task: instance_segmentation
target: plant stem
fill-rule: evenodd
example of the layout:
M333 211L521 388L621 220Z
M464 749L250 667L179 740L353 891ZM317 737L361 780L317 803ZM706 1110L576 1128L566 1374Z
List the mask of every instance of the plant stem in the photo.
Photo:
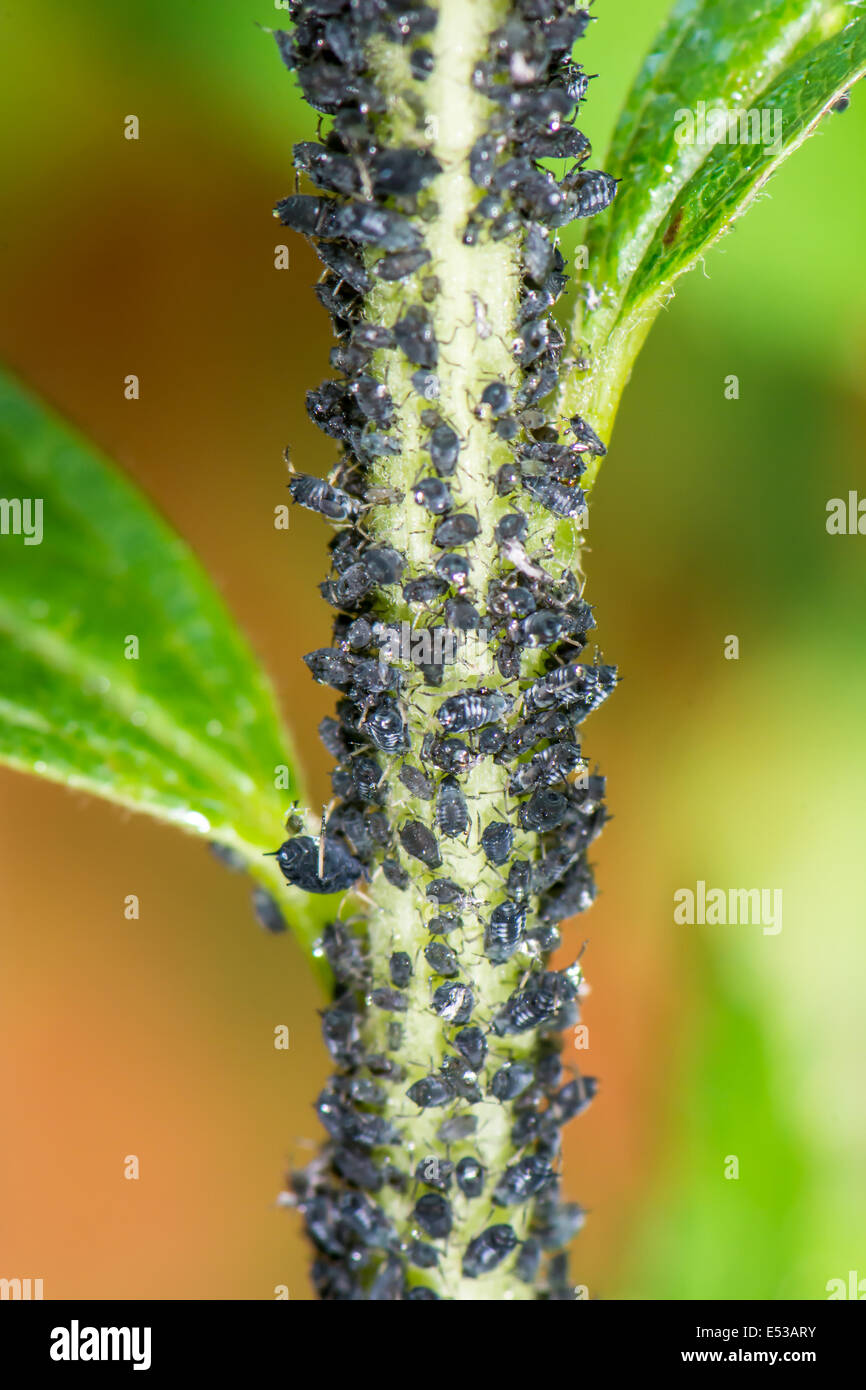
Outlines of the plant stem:
M372 285L356 308L343 306L340 279L325 277L338 333L349 345L371 325L388 341L339 388L320 391L311 407L347 446L338 483L365 504L353 531L338 537L331 591L346 613L335 625L336 648L310 659L343 691L336 786L346 799L333 813L328 834L366 867L368 912L358 935L334 928L325 943L339 986L324 1028L339 1071L319 1105L333 1142L314 1171L295 1180L300 1202L320 1254L313 1275L326 1299L423 1297L465 1301L572 1297L560 1259L539 1267L540 1256L566 1244L580 1220L580 1210L557 1203L559 1127L589 1100L592 1082L561 1084L555 1030L575 1020L580 967L553 973L546 962L559 937L554 924L593 900L586 848L603 823L601 779L587 779L573 730L614 685L612 668L575 666L593 622L575 579L584 446L537 404L554 386L562 339L544 313L564 287L552 236L526 212L578 200L524 157L503 99L502 69L515 73L520 128L542 140L559 129L571 101L553 79L580 81L565 40L540 55L538 25L509 0L439 0L425 79L413 73L409 49L386 32L365 33L366 77L388 100L367 117L363 149L354 130L315 156L326 180L351 178L351 168L328 163L345 152L366 165L367 197L381 162L416 150L437 169L415 200L394 201L430 260L393 281L381 276L379 248L367 238L362 263ZM384 695L366 695L353 676L349 619L365 623L394 675ZM387 392L387 439L400 447L363 456L370 436L351 404L371 379ZM445 630L456 639L452 659L383 654L383 634L405 626L414 634ZM337 218L360 216L369 203L285 201L286 217L310 224L328 241ZM482 215L470 158L488 141L492 171L515 169L506 197ZM341 600L340 578L389 555L400 571L357 603ZM468 562L468 579L419 602L405 586L437 575L437 562L448 547ZM423 505L416 485L439 475L447 486L444 516L467 518L468 540L440 538L443 512ZM346 1215L361 1190L376 1199L366 1216L376 1238L342 1258ZM291 55L310 91L319 92L318 30L314 21ZM469 700L485 706L483 719L456 726L447 749L445 706ZM456 432L457 459L440 465L431 443L436 420ZM433 354L426 373L404 330L409 321L426 323ZM373 726L382 710L403 722L399 742L387 742ZM370 763L371 743L380 777L371 792L357 793L357 769ZM469 811L466 823L450 829L442 807L450 793ZM442 1201L446 1229L431 1231L423 1204ZM482 836L498 828L509 835L505 855L493 854ZM577 38L586 17L571 17L564 3L555 14ZM454 604L475 614L476 641L469 641ZM399 952L411 973L394 988L393 954ZM517 1063L526 1075L513 1097L503 1091ZM441 997L451 987L464 992L465 1015ZM481 400L490 386L505 394L500 408ZM534 694L539 679L559 682L554 695ZM478 1190L464 1180L467 1163L480 1171ZM513 935L504 949L495 936L504 921ZM428 837L429 855L411 847L418 833ZM469 1034L481 1053L468 1061Z

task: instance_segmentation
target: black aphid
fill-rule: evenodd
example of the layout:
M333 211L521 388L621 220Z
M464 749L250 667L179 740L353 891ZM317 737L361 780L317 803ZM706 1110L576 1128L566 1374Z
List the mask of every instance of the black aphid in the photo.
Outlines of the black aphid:
M421 306L416 305L409 308L406 312L394 325L394 335L398 345L410 361L423 368L434 368L438 360L438 349L431 319L428 311Z
M475 605L463 598L451 598L446 601L444 608L447 624L454 632L475 631L480 631L483 626L479 612Z
M542 1156L528 1155L506 1169L496 1186L493 1195L493 1202L502 1206L516 1205L527 1201L552 1186L556 1180L554 1172Z
M434 973L446 977L456 977L459 972L459 965L457 957L454 951L443 942L433 942L424 947L424 954L427 961Z
M325 236L331 232L333 225L333 217L336 206L334 200L307 195L292 195L279 201L276 205L274 211L282 224L306 236Z
M481 842L485 855L492 864L499 866L507 862L513 846L514 834L513 828L505 822L494 821L487 825L481 837Z
M386 857L382 862L382 869L387 881L397 888L405 891L409 886L410 879L407 870L392 858Z
M515 796L529 791L536 786L550 786L565 780L568 776L582 765L582 760L579 747L572 743L557 742L537 754L527 763L522 763L515 771L509 783L509 792Z
M432 1268L438 1263L439 1253L435 1247L419 1240L413 1240L408 1247L407 1258L409 1263L419 1268Z
M381 150L374 157L371 165L373 192L381 196L392 194L406 195L418 193L441 171L441 165L430 151L406 148Z
M519 902L525 902L529 895L532 882L532 867L529 861L520 859L512 862L507 881L507 890L511 898Z
M329 685L338 689L348 684L352 677L354 669L353 658L336 648L325 648L306 654L303 658L316 682Z
M439 986L434 992L432 999L433 1010L446 1022L460 1024L468 1022L474 1005L474 997L471 988L464 984L455 983Z
M421 1109L434 1108L448 1104L454 1097L454 1085L447 1077L433 1074L422 1078L407 1089L406 1093L410 1100Z
M325 894L346 891L365 873L363 866L340 841L326 835L323 844L309 836L297 836L284 842L277 853L277 861L286 881L307 892Z
M539 976L534 976L525 989L514 991L493 1021L494 1030L501 1035L513 1033L522 1033L548 1023L555 1018L562 1008L574 998L576 988L566 972L546 972Z
M429 868L434 869L441 865L441 855L434 835L423 823L416 821L409 821L399 830L399 838L407 854L419 860Z
M385 1175L381 1167L370 1157L346 1146L341 1146L333 1152L332 1162L340 1176L362 1190L372 1192L380 1192L385 1182Z
M589 1106L597 1091L597 1080L592 1077L579 1077L568 1083L552 1098L551 1108L559 1123L564 1124L581 1114Z
M266 888L253 888L253 911L259 924L264 930L276 935L286 930L285 918L277 900L273 898Z
M452 509L453 502L448 485L438 478L426 478L417 483L413 491L414 500L435 515L443 515Z
M478 1121L475 1115L464 1114L451 1117L440 1124L436 1132L436 1136L440 1143L447 1145L464 1142L474 1135L478 1126ZM481 1096L480 1090L475 1086L468 1087L464 1085L461 1092L465 1099L473 1101L480 1100Z
M542 788L534 793L531 799L520 808L519 817L522 827L529 831L545 832L553 830L562 824L566 817L569 805L566 797L550 788Z
M463 902L465 895L462 889L452 879L444 878L431 881L425 891L427 898L441 904L455 904Z
M355 202L339 205L327 219L326 231L316 234L340 237L389 252L413 251L419 248L422 241L422 234L407 218L396 212L367 203Z
M456 738L433 738L428 736L425 740L421 755L426 757L444 772L458 772L465 771L477 761L478 757L466 743Z
M436 824L441 833L447 837L454 838L465 834L469 826L469 811L466 801L455 776L446 776L440 784L436 801Z
M455 1175L458 1186L465 1197L472 1199L480 1196L483 1190L486 1175L484 1167L477 1159L468 1156L463 1158L458 1162Z
M495 1270L516 1247L518 1243L517 1235L511 1226L502 1224L488 1227L468 1245L462 1261L462 1270L464 1277L476 1278Z
M440 423L432 430L427 446L433 466L441 476L450 476L454 471L458 458L460 446L459 437L451 427L444 423Z
M386 387L372 377L362 374L355 377L348 385L347 395L353 400L363 415L380 427L387 427L392 423L394 415L394 404Z
M403 586L403 595L407 602L428 605L444 595L449 587L447 581L437 574L425 574L407 581Z
M441 913L429 919L426 925L429 932L433 935L445 935L456 928L460 925L460 919L456 914L450 913Z
M596 455L603 456L607 453L606 447L595 432L582 417L575 415L568 420L576 440L581 444L585 445L588 451Z
M522 1246L515 1263L515 1272L522 1281L528 1284L532 1284L536 1281L542 1252L540 1243L536 1238L530 1237Z
M417 1181L442 1192L447 1192L450 1188L454 1171L454 1166L452 1162L434 1155L429 1155L419 1161L416 1167L414 1176Z
M495 529L496 538L500 545L509 541L523 541L527 535L528 523L526 515L521 512L509 512L499 520Z
M595 667L573 663L559 668L533 682L523 693L524 706L528 711L548 709L552 707L580 709L582 716L598 707L615 687L617 676L616 668L607 666Z
M404 762L399 773L399 779L412 795L425 800L432 800L434 793L434 788L432 783L421 771L410 764Z
M585 517L587 512L585 495L579 487L569 486L549 477L538 477L529 475L523 478L523 485L538 502L555 516L572 519Z
M484 756L497 756L505 744L506 734L501 728L489 726L479 732L477 743L479 752Z
M570 190L574 195L574 215L579 218L589 217L607 208L613 201L616 194L618 181L602 171L588 170L579 170L570 181L571 186Z
M367 1298L371 1301L393 1301L402 1299L404 1294L404 1284L403 1269L400 1261L394 1254L389 1254L372 1283Z
M443 548L470 543L477 535L480 529L478 521L475 517L467 513L455 513L445 518L436 528L433 535L434 544Z
M383 774L378 762L374 758L361 755L355 758L351 765L351 777L355 793L359 800L366 802L374 802L379 795Z
M581 1229L585 1220L585 1210L576 1203L565 1203L549 1206L542 1219L537 1218L533 1225L533 1232L545 1250L555 1250L569 1243Z
M403 989L408 983L413 973L411 959L407 952L401 951L393 952L389 961L389 972L393 985L399 989Z
M345 644L353 652L362 651L368 647L372 639L372 626L367 618L358 618L350 623L345 632Z
M486 1039L481 1029L473 1026L461 1030L455 1035L454 1044L462 1056L473 1070L478 1071L483 1066L487 1053L487 1044Z
M375 1082L361 1077L354 1077L350 1083L349 1092L352 1100L360 1104L379 1106L384 1104L387 1098L385 1090Z
M399 552L391 547L368 547L364 553L364 563L372 575L375 583L380 586L384 586L397 583L405 567L405 559Z
M319 736L327 752L338 761L347 756L349 749L344 737L343 731L338 721L330 717L324 717L318 727Z
M422 266L430 260L430 253L424 248L417 250L398 253L381 258L373 267L376 274L380 279L387 281L402 281L419 270Z
M562 1057L556 1049L541 1056L536 1066L536 1080L545 1092L552 1092L558 1086L562 1071Z
M497 723L511 706L511 700L500 691L479 690L467 691L450 697L440 705L437 711L437 720L448 733L460 733L482 728L485 724Z
M500 964L510 959L521 940L526 922L527 910L525 906L510 902L499 904L493 911L485 932L484 945L485 953L493 963Z
M325 265L341 279L346 281L359 294L367 294L372 286L372 281L361 261L342 246L337 243L320 241L316 246L317 253ZM358 363L359 366L365 364L365 360ZM331 363L339 369L337 362Z
M452 552L446 552L437 559L435 568L437 575L446 585L461 589L466 585L469 579L471 562L468 556Z
M242 873L246 868L246 858L236 849L232 849L231 845L222 845L216 840L211 840L207 846L213 856L234 873ZM303 829L303 820L299 827Z
M535 1070L530 1064L518 1061L504 1064L491 1078L490 1089L492 1095L499 1101L508 1102L523 1094L535 1081Z
M373 573L363 561L359 561L347 568L331 586L335 605L344 609L353 609L374 587L376 582Z
M405 1012L408 1007L408 998L398 990L382 986L372 990L370 995L371 1001L375 1006L387 1012Z
M373 323L362 322L354 326L352 333L352 342L374 351L392 348L396 344L392 329Z
M358 502L342 490L329 484L326 480L305 474L293 474L288 484L292 499L296 504L320 514L333 521L347 521L358 511Z
M421 367L412 374L412 385L417 394L425 400L430 401L437 399L440 393L440 385L438 376L428 369Z
M450 1234L453 1224L453 1218L450 1205L447 1199L439 1193L431 1192L420 1197L414 1206L412 1214L415 1221L426 1234L434 1239L445 1239Z
M322 934L321 943L331 969L339 982L344 984L361 985L367 978L367 968L361 942L346 926L338 922L333 922L326 925ZM355 1007L354 1000L349 996L344 996L340 1001L340 1012L350 1013ZM331 1013L338 1012L335 1008Z
M495 417L500 417L508 411L511 405L511 391L505 383L500 381L496 381L489 384L484 390L481 397L481 404L489 409L491 414Z
M408 746L407 731L398 706L394 701L384 699L376 702L367 709L358 725L358 732L376 746L380 751L391 753L405 750Z

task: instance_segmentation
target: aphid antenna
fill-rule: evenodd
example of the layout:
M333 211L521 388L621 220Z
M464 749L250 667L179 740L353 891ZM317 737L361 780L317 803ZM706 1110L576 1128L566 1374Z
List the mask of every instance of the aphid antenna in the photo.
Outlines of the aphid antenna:
M345 925L349 925L358 918L350 916L343 918L341 914L344 908L350 908L351 904L349 900L349 895L345 895L341 899L336 910L335 916L335 920Z
M451 359L447 358L446 354L442 351L441 355L441 359L450 367L454 370L459 370L459 364L453 362ZM449 346L451 340L447 340L442 346ZM455 334L456 336L456 329Z
M363 194L366 201L371 202L374 200L373 189L369 174L369 169L359 155L355 154L353 160L357 169L361 182Z

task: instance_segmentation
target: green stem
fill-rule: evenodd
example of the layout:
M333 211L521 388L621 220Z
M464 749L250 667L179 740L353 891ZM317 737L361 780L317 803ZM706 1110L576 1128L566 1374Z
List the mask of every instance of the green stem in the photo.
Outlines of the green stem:
M426 126L433 136L432 148L443 167L432 194L440 211L424 230L440 288L430 308L440 349L438 407L463 440L455 476L449 480L457 509L478 515L482 528L470 551L474 582L485 581L499 565L493 527L509 506L498 496L491 476L511 453L471 408L491 380L516 381L511 345L515 337L519 281L517 237L465 246L462 235L478 195L468 175L468 151L487 127L492 104L472 88L472 72L509 7L500 1L467 5L464 0L441 0L433 41L434 69L424 91ZM426 965L422 948L432 939L424 923L430 907L417 877L404 893L392 887L380 872L370 887L369 945L375 985L388 984L387 963L393 950L407 951L415 964L403 1023L406 1080L389 1098L386 1114L403 1131L412 1169L425 1156L478 1157L490 1173L500 1173L514 1157L509 1108L491 1102L471 1141L445 1147L435 1138L443 1113L433 1109L414 1114L404 1092L411 1083L438 1068L446 1057L446 1030L430 1006L431 988L442 981ZM483 951L484 922L504 896L503 875L488 864L479 840L484 825L506 802L507 770L485 758L468 773L462 787L471 807L484 807L484 817L475 815L466 841L442 839L442 875L450 878L474 899L474 907L448 941L470 970L477 1017L490 1018L516 986L526 964L519 956L507 966L492 966ZM460 1300L533 1299L534 1289L516 1278L507 1263L482 1281L461 1276L461 1253L488 1222L490 1205L465 1200L458 1191L452 1195L454 1228L447 1252L422 1280L444 1297ZM433 712L445 698L469 685L501 686L491 646L447 664L442 685L431 690L413 665L403 665L411 745L418 750L427 734L438 731ZM373 479L408 493L430 465L421 451L420 411L423 407L411 385L412 366L401 355L388 354L382 377L400 409L397 428L404 443L402 456L385 461ZM404 551L413 574L429 571L437 558L431 542L433 520L416 507L379 508L371 524L377 538ZM369 299L372 321L389 325L406 310L406 287L381 285ZM389 774L391 807L434 828L432 803L411 798L392 770ZM478 1081L484 1091L495 1068L530 1049L531 1041L500 1041ZM385 1051L387 1022L375 1009L368 1015L363 1038L369 1051ZM390 1192L380 1202L398 1226L406 1227L405 1198ZM525 1208L509 1218L521 1238L527 1231L531 1209ZM389 620L416 622L420 615L416 605L389 614ZM399 144L400 130L388 132Z

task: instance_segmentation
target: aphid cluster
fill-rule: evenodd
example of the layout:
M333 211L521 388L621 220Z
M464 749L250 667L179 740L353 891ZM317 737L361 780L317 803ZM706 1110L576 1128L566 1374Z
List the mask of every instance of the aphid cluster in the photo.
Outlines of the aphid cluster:
M317 1105L329 1142L318 1162L291 1181L317 1254L313 1277L320 1297L341 1300L448 1298L435 1276L459 1241L459 1275L473 1281L507 1269L539 1298L571 1298L562 1250L580 1225L581 1209L558 1200L560 1129L595 1093L590 1078L562 1080L556 1032L577 1019L580 968L549 969L560 922L590 905L595 891L586 852L605 821L603 779L587 773L577 729L616 686L616 668L580 659L595 623L575 574L551 562L553 527L586 512L580 480L589 458L606 450L588 421L557 418L552 404L565 340L550 311L568 283L556 229L607 207L617 190L613 179L588 167L590 144L573 122L589 81L571 51L590 23L588 11L565 0L516 0L475 65L472 81L487 121L464 158L474 192L471 215L457 231L465 252L500 242L514 250L521 287L501 373L473 396L470 426L489 437L491 518L463 501L465 436L448 411L449 344L437 333L438 305L448 286L426 237L444 167L425 116L424 93L436 71L431 43L439 15L436 5L388 0L291 0L292 32L275 35L282 55L314 109L332 118L326 135L295 147L295 169L316 191L296 191L276 205L282 224L311 237L325 268L316 293L331 315L338 343L330 357L339 376L307 394L310 417L342 450L329 481L292 472L291 498L337 526L323 595L335 610L334 644L304 658L314 678L339 692L336 717L322 721L321 736L335 760L332 803L320 836L292 835L277 852L287 881L314 893L385 883L416 915L423 945L373 953L365 928L333 923L321 942L338 984L323 1018L323 1036L337 1070ZM383 461L404 456L403 402L389 391L387 362L401 362L422 447L410 491L392 488ZM408 72L399 100L418 119L398 144L382 140L390 107L372 64L384 41L399 50L393 71ZM433 638L481 632L494 661L483 679L458 683ZM395 663L385 653L389 625L408 615L431 638L432 650ZM485 1119L493 1105L508 1107L513 1150L497 1168L484 1163ZM389 543L393 508L427 537L423 566ZM442 1047L433 1058L414 1055L407 1040L416 1011L437 1018ZM474 291L467 309L479 342L493 335L486 306ZM398 308L381 323L371 307L383 285L399 287ZM481 767L501 791L483 800L472 791ZM431 1144L431 1155L415 1162L409 1130ZM475 879L461 868L467 847L480 867ZM481 565L479 547L490 534L493 560ZM558 178L539 161L566 161Z

